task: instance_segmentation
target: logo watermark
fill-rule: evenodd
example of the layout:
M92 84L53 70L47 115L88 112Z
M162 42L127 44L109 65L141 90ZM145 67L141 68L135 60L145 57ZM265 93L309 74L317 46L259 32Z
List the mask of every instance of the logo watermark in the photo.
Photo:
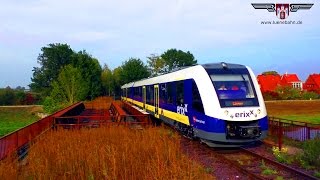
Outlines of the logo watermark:
M291 21L285 20L289 17L289 13L292 12L296 12L299 10L308 10L314 5L312 4L284 4L262 3L252 3L251 5L256 9L265 9L269 11L267 12L275 12L276 16L281 20L276 21L272 20L273 21L261 21L261 24L302 24L302 22L301 20L295 21L289 20Z

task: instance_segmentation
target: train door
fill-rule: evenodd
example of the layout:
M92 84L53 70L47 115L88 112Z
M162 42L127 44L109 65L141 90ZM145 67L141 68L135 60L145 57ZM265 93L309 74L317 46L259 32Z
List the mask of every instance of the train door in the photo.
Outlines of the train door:
M159 118L159 85L154 85L154 99L155 113L155 117L158 118Z
M145 111L146 109L146 88L147 87L143 86L142 94L143 108Z

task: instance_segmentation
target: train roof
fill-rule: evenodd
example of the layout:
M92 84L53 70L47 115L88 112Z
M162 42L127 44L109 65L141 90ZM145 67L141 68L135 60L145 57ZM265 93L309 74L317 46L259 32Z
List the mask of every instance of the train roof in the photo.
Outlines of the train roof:
M202 66L206 69L222 69L228 67L226 68L237 69L241 69L246 68L246 66L238 64L234 64L230 63L221 62L219 63L213 63L203 64Z
M174 70L165 74L164 74L154 77L145 78L135 82L131 82L123 85L122 88L133 87L158 83L168 82L181 80L191 78L195 76L199 76L198 72L213 69L222 69L226 68L235 69L242 69L247 68L246 66L238 64L234 64L230 63L221 62L219 63L210 63L201 65L197 65L186 67L182 67ZM200 73L200 74L204 75L201 73Z

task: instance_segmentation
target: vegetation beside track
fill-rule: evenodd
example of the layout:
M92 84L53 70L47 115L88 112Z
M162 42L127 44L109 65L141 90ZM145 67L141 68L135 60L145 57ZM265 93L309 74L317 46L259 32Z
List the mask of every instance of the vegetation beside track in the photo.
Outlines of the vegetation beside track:
M11 106L13 107L0 107L0 137L1 137L7 134L16 130L32 123L39 119L40 119L36 114L37 112L41 112L42 108L38 106L21 107L17 106L18 107Z
M179 141L180 136L170 130L159 128L148 128L141 130L131 129L121 126L111 126L94 129L70 130L60 130L50 132L31 147L27 159L27 164L19 167L15 163L3 162L0 165L0 177L7 179L72 179L76 177L78 179L216 179L201 166L197 162L190 159L182 152Z

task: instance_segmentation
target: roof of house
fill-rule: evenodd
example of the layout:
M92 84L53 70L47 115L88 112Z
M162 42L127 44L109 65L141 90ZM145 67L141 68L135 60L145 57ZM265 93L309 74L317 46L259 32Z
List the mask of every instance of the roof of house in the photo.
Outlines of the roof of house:
M280 75L274 75L270 74L268 75L258 75L257 78L260 85L261 91L265 92L266 91L274 91L278 85L280 81L281 78Z
M309 76L307 80L311 78L319 88L320 86L320 74L313 74L309 75Z
M297 74L287 74L287 73L281 76L281 82L285 83L300 82L302 81L298 78Z

